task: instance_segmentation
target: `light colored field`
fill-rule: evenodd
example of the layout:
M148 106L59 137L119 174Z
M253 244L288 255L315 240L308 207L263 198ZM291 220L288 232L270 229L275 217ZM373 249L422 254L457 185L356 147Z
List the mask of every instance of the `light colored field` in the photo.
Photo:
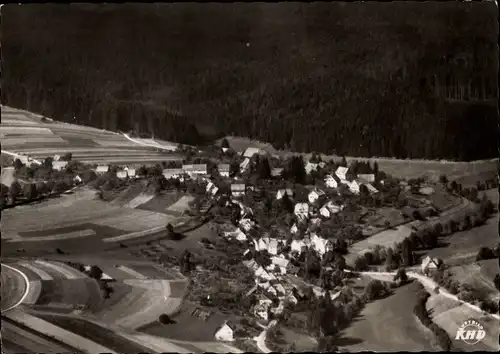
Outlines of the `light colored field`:
M56 137L50 136L52 137L46 137L42 138L38 137L30 137L14 138L10 138L2 139L2 147L6 149L10 149L19 146L30 143L31 144L41 144L39 145L54 143L66 143L66 141L59 137L55 136Z
M19 264L23 267L28 269L33 272L42 280L49 280L49 281L54 279L51 275L42 268L36 266L28 262L19 262Z
M189 209L190 209L188 203L195 199L191 196L183 196L175 203L167 208L168 211L172 211L181 213Z
M14 175L15 171L13 167L6 167L1 169L1 184L5 185L9 187L10 187L13 182L15 179Z
M63 278L70 279L77 279L88 278L87 275L71 267L70 267L63 263L53 261L49 262L40 260L36 260L35 262L37 266L41 266L45 268L48 268L60 274Z
M124 230L131 232L136 232L151 229L158 227L166 226L166 224L175 220L175 217L159 213L156 213L139 209L120 208L121 215L113 215L108 217L93 221L94 224L111 227Z
M24 237L13 237L8 241L12 243L21 242L34 242L49 241L62 240L78 238L82 238L96 235L96 231L89 229L85 229L87 230L82 230L65 233L58 234L49 236L31 237L28 238Z
M150 194L140 193L140 194L131 200L126 204L125 203L124 207L131 208L135 208L141 205L142 204L146 203L155 197L154 195Z
M498 321L489 317L481 316L475 311L470 308L448 298L438 294L432 294L428 300L426 306L433 321L447 332L452 340L453 345L458 349L466 351L478 351L482 350L489 351L499 351L498 337L500 333L500 328L498 325ZM472 346L455 339L457 329L468 319L473 319L477 321L483 326L487 336L480 342Z
M14 126L9 126L5 125L5 120L4 122L3 118L0 127L0 132L6 135L10 134L29 135L34 135L32 134L41 135L54 135L54 134L51 129L47 128L39 127L28 126L30 127Z

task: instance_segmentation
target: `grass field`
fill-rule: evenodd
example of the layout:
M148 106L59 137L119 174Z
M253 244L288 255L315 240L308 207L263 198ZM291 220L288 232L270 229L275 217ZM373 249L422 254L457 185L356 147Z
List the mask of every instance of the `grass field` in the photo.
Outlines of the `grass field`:
M169 214L167 213L172 210L168 209L182 199L186 195L181 192L174 192L170 193L164 192L160 195L156 196L150 200L138 206L139 209L151 211L159 213L164 213Z
M442 295L436 294L432 294L428 300L426 306L431 318L437 325L446 330L452 340L452 343L456 350L467 351L499 351L498 339L500 332L500 328L497 321L490 316L488 317L482 316L477 312L466 306L461 305L457 302ZM470 345L458 340L454 339L458 328L467 320L472 319L477 321L483 326L487 336L480 342L474 345Z
M394 294L386 298L367 304L360 314L348 328L343 331L341 338L337 341L336 345L351 352L366 351L438 351L431 345L432 333L425 328L414 315L413 310L417 300L416 293L418 284L412 283L397 289Z
M489 298L498 300L500 296L499 291L495 288L493 280L495 275L499 273L498 259L492 259L479 262L457 265L449 269L453 275L452 278L460 283L468 284L477 290L489 297Z
M92 308L92 307L101 302L101 293L98 285L95 280L91 279L67 280L57 279L58 280L47 281L43 280L41 283L42 287L36 305L62 304L73 305L85 305Z

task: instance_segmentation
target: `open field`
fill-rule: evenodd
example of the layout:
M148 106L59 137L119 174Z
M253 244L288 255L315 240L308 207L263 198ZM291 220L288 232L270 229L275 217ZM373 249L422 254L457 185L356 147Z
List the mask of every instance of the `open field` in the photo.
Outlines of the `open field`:
M164 213L168 214L169 208L186 195L181 192L163 192L163 193L140 205L137 208L144 210L147 210L159 213Z
M213 312L214 308L206 308L190 303L184 303L181 307L178 313L170 318L175 322L166 326L157 321L140 328L140 331L149 334L176 340L181 340L197 342L206 341L213 341L216 330L223 324L225 320L229 320L227 316L217 312ZM201 319L192 313L198 308L211 313L207 320Z
M75 160L88 163L116 163L127 164L158 163L168 160L179 159L179 155L170 152L166 154L160 150L161 143L147 145L129 140L120 134L89 127L53 121L49 122L43 122L40 116L24 111L2 106L2 121L0 127L0 133L2 137L2 149L18 153L29 154L35 158L44 158L56 154L60 155L71 151Z
M452 278L460 283L469 284L475 289L493 299L499 300L500 296L499 291L495 288L493 280L495 275L499 273L498 259L487 260L473 263L457 265L450 268L452 274Z
M195 199L191 196L182 196L177 202L171 205L167 208L167 211L181 214L185 211L190 209L188 203Z
M431 345L433 334L423 326L413 312L417 299L416 295L417 283L411 283L395 290L394 294L386 298L367 304L360 314L348 328L342 332L342 337L338 339L336 345L351 352L366 351L439 351L435 348Z
M431 318L437 325L446 330L452 341L452 345L458 350L465 351L498 351L499 347L498 340L500 332L500 328L497 321L490 316L480 316L479 313L453 300L438 294L432 294L428 300L426 306ZM487 336L480 342L474 345L470 345L458 340L454 339L458 328L467 320L472 319L477 321L483 326Z

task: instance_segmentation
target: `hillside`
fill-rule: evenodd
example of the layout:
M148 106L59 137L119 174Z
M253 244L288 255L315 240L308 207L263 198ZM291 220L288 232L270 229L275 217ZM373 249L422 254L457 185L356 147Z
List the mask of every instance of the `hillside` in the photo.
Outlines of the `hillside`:
M1 27L3 67L1 100L4 104L37 112L59 120L109 129L151 134L165 140L194 144L209 132L211 139L227 135L245 136L269 142L276 147L306 152L317 151L342 155L468 160L496 157L497 153L497 9L493 3L400 2L396 3L363 3L197 4L57 5L3 6Z

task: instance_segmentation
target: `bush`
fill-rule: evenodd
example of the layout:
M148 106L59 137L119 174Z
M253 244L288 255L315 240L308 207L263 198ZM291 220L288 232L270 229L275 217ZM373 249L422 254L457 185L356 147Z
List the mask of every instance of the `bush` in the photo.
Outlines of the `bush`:
M479 250L477 255L476 256L476 261L478 261L492 259L496 258L495 254L493 250L487 247L481 247Z
M497 289L498 290L500 290L500 274L496 274L494 278L494 282L495 286Z
M364 255L356 258L354 266L354 269L357 271L364 271L368 269L368 263L367 259Z
M385 283L379 280L375 279L372 279L366 286L364 290L363 298L367 302L382 298L390 294L391 292L389 286Z
M170 324L173 323L173 322L167 314L161 314L159 317L159 322L166 325L166 324Z
M91 266L88 276L97 280L99 280L102 278L103 272L98 266L95 265Z

